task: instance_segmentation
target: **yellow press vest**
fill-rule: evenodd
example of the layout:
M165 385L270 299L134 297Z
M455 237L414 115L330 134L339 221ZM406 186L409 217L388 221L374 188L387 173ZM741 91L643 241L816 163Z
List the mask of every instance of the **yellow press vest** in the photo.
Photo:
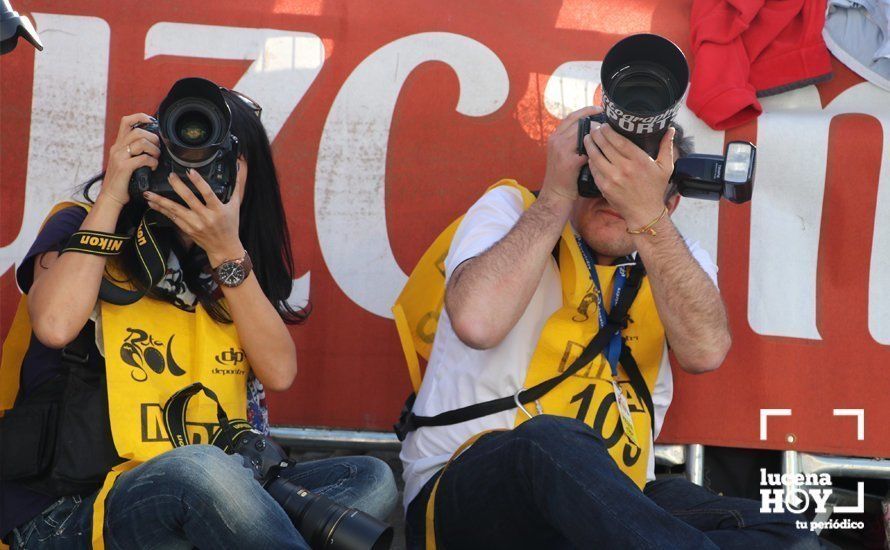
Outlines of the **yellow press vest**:
M246 418L246 387L249 368L234 325L215 322L199 304L194 312L186 312L167 302L144 297L133 305L119 306L100 301L102 342L104 350L111 430L117 453L126 461L110 472L95 502L93 512L93 547L104 548L102 539L106 497L118 475L172 448L164 425L162 407L173 393L195 382L200 382L215 392L229 418ZM10 409L17 393L21 361L31 335L26 296L23 296L3 349L2 365L0 369L0 410ZM186 421L190 443L208 443L218 428L216 403L200 393L189 402ZM74 204L68 203L57 206L52 213Z
M613 391L611 370L601 354L588 365L545 395L537 404L543 413L581 419L602 436L611 456L621 470L641 488L645 485L652 433L652 415L630 383L623 367L619 369L618 383L627 399L639 445L632 443L624 433ZM562 372L576 359L598 331L596 291L571 227L566 225L559 242L559 266L563 303L562 307L550 316L543 329L527 371L524 388L529 388ZM419 390L422 379L419 357L429 359L441 309L444 304L445 282L444 262L461 218L452 223L434 242L419 261L393 308L394 317L415 393ZM648 279L644 277L639 291L630 309L628 327L622 330L622 337L632 353L650 393L654 390L665 346L664 329L657 312ZM616 266L595 266L605 294L603 302L609 304ZM536 200L532 193L512 180L502 180L490 188L508 186L520 191L526 209ZM428 507L427 547L432 549L435 542L430 531L435 494L435 488ZM517 411L514 427L529 419L523 411ZM475 436L457 451L455 456L475 441ZM538 406L525 407L534 415Z

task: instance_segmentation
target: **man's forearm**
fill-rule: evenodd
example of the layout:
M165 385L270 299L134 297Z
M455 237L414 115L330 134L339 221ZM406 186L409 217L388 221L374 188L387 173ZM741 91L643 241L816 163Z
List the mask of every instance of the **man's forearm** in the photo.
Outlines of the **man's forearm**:
M487 349L495 346L506 336L524 312L539 283L552 251L567 222L572 206L571 200L542 193L539 199L525 211L510 232L483 254L460 265L453 273L446 289L445 306L455 332L466 345L479 349Z
M655 226L657 235L642 234L634 237L635 244L646 268L658 312L666 331L666 335L673 351L684 369L690 372L704 372L718 368L729 349L731 341L725 307L716 286L694 258L670 218L666 217Z

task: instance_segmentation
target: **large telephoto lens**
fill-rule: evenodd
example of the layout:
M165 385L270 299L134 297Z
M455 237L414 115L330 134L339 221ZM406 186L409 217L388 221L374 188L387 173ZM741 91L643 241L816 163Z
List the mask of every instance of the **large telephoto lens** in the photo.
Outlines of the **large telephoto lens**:
M676 88L671 74L662 67L651 63L640 63L624 67L614 75L608 91L609 98L619 98L620 104L624 111L645 114L659 114L670 108L677 100L675 93Z
M680 107L680 102L688 84L689 71L685 56L677 46L665 38L652 34L637 34L619 41L606 55L601 70L604 112L607 120L617 131L632 140L654 158L657 154L660 141Z
M606 122L618 132L632 141L652 157L656 159L661 139L678 111L689 80L689 70L685 57L679 48L669 40L655 34L638 34L627 37L615 44L606 55L601 68L601 79L603 94L603 114L580 120L578 138L578 154L586 154L582 140L589 131L591 122ZM584 197L594 197L601 196L589 167L585 164L579 173L578 184L579 194Z
M294 525L314 550L386 550L390 548L393 537L392 527L361 511L342 506L325 497L315 494L279 476L267 485L266 489L287 513Z

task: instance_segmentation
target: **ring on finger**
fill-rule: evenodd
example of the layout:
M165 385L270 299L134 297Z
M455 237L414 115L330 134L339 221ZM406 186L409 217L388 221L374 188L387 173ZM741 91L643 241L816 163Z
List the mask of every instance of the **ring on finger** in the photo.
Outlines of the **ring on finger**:
M129 144L128 144L126 148L126 150L128 154L130 157L134 156L131 150L131 148Z

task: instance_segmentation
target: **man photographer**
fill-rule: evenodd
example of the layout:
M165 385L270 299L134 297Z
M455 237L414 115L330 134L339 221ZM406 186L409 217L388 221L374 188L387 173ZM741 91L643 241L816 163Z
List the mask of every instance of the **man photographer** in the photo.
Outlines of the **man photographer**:
M719 496L679 478L655 481L652 447L673 394L667 342L682 369L693 374L718 369L731 346L726 312L716 285L716 267L704 250L684 240L670 219L680 200L671 178L675 158L691 153L689 142L676 127L666 131L655 159L607 125L592 124L584 143L588 157L576 151L578 121L600 110L587 107L568 116L548 139L546 173L537 199L514 183L493 187L470 209L457 228L444 261L445 295L427 369L412 411L426 418L514 393L515 406L447 425L428 425L408 434L402 449L409 547L482 548L642 547L687 548L817 548L815 536L795 531L793 515L760 515L758 502ZM603 197L585 198L578 195L578 173L587 162ZM530 401L522 392L575 367L582 367ZM598 342L596 356L578 360L588 342Z

